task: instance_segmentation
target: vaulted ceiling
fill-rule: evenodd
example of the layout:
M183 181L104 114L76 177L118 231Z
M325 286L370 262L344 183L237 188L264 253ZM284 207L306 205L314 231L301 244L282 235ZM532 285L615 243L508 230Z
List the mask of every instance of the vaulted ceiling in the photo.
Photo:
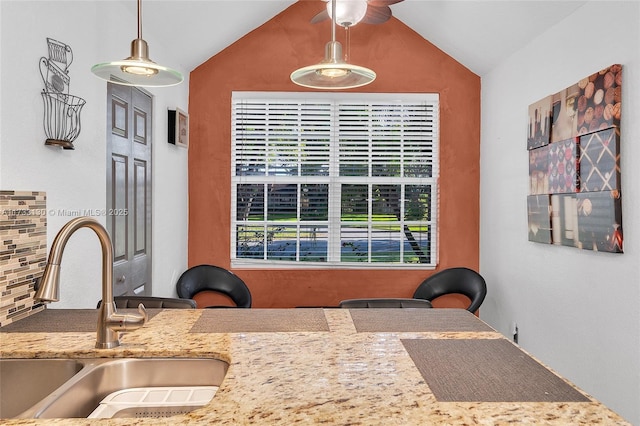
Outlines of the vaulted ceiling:
M547 29L555 25L588 1L554 1L538 0L532 1L508 0L405 0L391 6L394 16L478 75L482 76ZM163 43L175 55L175 59L185 70L190 71L246 34L275 16L295 2L290 0L145 0L143 4L144 37L152 45L158 42ZM131 0L121 0L127 4L135 15L135 2ZM325 6L321 0L299 0L318 2L318 12ZM351 30L356 34L357 26Z

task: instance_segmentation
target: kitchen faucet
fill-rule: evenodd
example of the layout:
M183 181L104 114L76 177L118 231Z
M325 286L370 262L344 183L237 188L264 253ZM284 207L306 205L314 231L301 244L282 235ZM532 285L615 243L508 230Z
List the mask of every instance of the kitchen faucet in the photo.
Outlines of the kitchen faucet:
M54 240L50 251L48 260L33 300L46 303L59 301L60 275L60 265L65 246L69 238L79 229L85 227L89 228L95 232L99 239L102 251L102 302L100 308L97 327L97 336L95 348L107 349L116 347L120 345L118 331L131 330L142 327L146 322L148 317L143 304L139 304L138 308L139 314L118 314L116 308L113 297L113 280L112 276L113 260L113 248L111 240L107 231L98 221L89 217L79 217L70 221L59 231Z

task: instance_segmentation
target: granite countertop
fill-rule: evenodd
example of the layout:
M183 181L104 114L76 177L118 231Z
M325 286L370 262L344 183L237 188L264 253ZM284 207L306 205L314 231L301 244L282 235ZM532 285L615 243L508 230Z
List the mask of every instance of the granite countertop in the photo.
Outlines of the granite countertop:
M530 396L508 400L504 396L468 398L447 394L447 379L438 384L428 370L457 365L455 358L438 355L438 349L448 354L460 344L466 349L478 350L472 344L485 342L499 345L502 353L516 352L530 359L501 335L465 311L440 309L421 310L325 309L253 310L179 310L159 310L143 328L121 334L121 347L104 350L94 349L95 332L83 331L42 333L31 330L24 332L9 332L0 328L0 357L5 358L175 357L219 358L229 363L228 372L214 399L206 406L187 414L161 419L114 419L91 421L109 425L208 424L300 424L323 423L345 425L496 424L519 423L572 425L629 425L620 416L548 370L543 369L551 379L560 380L564 394L549 400ZM89 423L87 419L3 419L5 425L60 424L80 425ZM462 383L472 395L485 395L486 389L475 389ZM449 326L452 315L461 318L459 330ZM214 324L236 324L226 332L214 329ZM401 310L407 322L393 321ZM430 321L416 322L412 315L423 316ZM509 374L499 371L496 380ZM428 326L405 326L408 324L432 324ZM529 367L541 367L533 361ZM428 342L447 344L441 347ZM437 357L442 363L433 362Z

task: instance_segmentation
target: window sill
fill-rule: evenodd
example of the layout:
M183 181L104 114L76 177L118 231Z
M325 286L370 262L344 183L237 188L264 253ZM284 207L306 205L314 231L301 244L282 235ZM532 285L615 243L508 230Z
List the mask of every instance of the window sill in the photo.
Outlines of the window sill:
M318 264L294 262L272 262L241 260L231 260L231 268L239 270L267 270L271 269L278 270L377 270L381 269L388 270L435 270L437 265L427 265L407 264L405 265L380 263L376 264L342 264L332 263Z

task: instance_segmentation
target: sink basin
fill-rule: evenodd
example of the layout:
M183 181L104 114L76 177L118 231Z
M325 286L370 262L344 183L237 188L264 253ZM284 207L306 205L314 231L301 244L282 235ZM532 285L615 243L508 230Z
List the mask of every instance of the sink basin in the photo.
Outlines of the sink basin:
M41 400L70 379L83 368L83 364L78 360L68 359L0 359L0 418L8 418L15 417Z
M35 363L60 361L75 362L76 368L80 367L57 387L30 405L20 411L14 412L14 417L27 418L88 418L105 398L114 392L133 388L219 386L225 377L228 367L226 362L215 359L191 358L123 358L119 359L51 360L31 360ZM137 417L141 410L124 410L115 417L124 417L131 413L138 412ZM177 414L187 412L199 407L194 406L175 412ZM166 408L160 405L154 408L159 412L167 412ZM156 416L158 413L148 412L149 416Z

